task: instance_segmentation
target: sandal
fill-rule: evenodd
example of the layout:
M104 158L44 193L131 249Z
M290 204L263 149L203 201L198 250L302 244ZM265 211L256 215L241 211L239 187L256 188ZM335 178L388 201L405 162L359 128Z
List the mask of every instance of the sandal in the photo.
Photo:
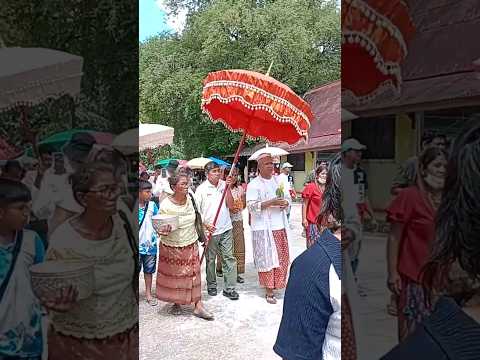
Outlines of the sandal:
M267 303L272 304L276 304L277 302L277 300L275 296L273 295L268 295L267 293L266 298Z
M151 306L155 306L159 303L158 302L156 298L151 298L153 299L148 299L146 300L149 305Z
M181 306L178 304L174 304L171 308L169 312L170 314L175 315L177 316L182 314L183 312Z
M214 319L213 315L204 309L200 310L202 311L196 312L194 309L193 315L197 317L205 320L210 321L214 320Z

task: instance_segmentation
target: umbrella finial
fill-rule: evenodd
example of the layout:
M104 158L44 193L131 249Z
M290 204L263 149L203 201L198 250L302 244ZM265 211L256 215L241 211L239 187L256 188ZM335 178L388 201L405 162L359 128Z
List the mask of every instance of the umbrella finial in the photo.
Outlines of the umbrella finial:
M269 76L270 74L271 69L273 65L274 61L272 60L266 74L266 76Z

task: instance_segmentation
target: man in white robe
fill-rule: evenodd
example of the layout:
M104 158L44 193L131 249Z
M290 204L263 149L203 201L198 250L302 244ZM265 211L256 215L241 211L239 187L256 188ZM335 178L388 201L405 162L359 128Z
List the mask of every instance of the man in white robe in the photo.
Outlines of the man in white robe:
M251 215L251 221L252 239L255 265L258 272L260 285L266 288L266 299L268 303L275 304L274 289L285 289L289 263L289 251L287 234L288 222L286 215L286 209L289 204L287 200L276 195L280 184L273 174L274 167L271 155L265 153L258 157L258 163L259 175L248 184L246 198L248 209Z

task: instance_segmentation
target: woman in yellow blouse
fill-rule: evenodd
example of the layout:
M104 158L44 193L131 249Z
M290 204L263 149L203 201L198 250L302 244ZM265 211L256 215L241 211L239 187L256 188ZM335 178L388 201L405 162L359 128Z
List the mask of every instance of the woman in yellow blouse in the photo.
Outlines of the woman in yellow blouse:
M207 320L213 320L213 316L204 308L201 299L201 282L200 263L198 245L198 236L195 226L196 215L192 196L188 194L189 176L183 172L170 177L169 182L174 194L163 200L159 210L159 214L176 215L179 221L179 227L172 231L170 226L162 228L160 232L159 256L156 283L156 293L159 300L176 304L176 306L194 304L195 306L193 314L198 317Z

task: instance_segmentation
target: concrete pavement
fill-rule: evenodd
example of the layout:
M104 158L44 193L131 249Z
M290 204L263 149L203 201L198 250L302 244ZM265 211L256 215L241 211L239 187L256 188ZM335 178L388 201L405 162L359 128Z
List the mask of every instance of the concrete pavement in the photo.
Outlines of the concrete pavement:
M140 359L148 360L197 360L218 359L241 360L249 359L270 360L280 359L272 350L281 320L283 304L283 291L277 294L278 303L274 305L268 304L264 297L264 291L259 287L257 273L254 267L247 211L244 211L245 240L246 244L246 271L244 284L238 284L239 301L232 301L221 295L223 283L222 278L218 279L219 296L211 297L207 294L205 280L205 265L202 266L202 295L206 308L215 315L215 321L209 322L192 316L192 306L183 306L181 315L174 315L170 313L172 305L161 302L154 308L146 303L143 275L140 280ZM292 235L289 248L291 261L306 249L305 238L301 236L302 231L301 220L301 204L294 204L291 212Z
M218 279L219 295L211 297L206 293L204 264L202 268L202 294L205 305L216 317L215 321L209 322L197 318L192 315L192 307L184 306L180 315L170 314L171 305L161 302L154 308L146 303L143 276L140 280L140 360L196 360L219 359L242 360L246 359L275 360L281 359L272 351L282 314L283 300L283 291L276 295L279 300L275 306L266 303L263 290L259 287L257 274L254 267L247 213L245 210L244 217L246 244L246 271L244 284L239 284L237 290L240 295L239 301L231 301L221 295L222 279ZM385 254L386 236L366 234L363 243L359 273L360 283L367 296L360 298L359 310L362 343L368 351L368 356L361 360L371 360L378 359L396 344L396 318L389 316L386 311L386 306L389 300L385 277L386 261ZM290 257L291 261L305 250L305 238L301 236L301 204L294 204L292 209L291 225Z
M386 353L397 344L397 323L396 318L387 314L387 305L390 300L390 293L386 286L386 246L387 236L376 234L365 234L360 255L360 263L358 273L359 283L362 290L367 296L360 298L359 308L360 328L362 333L360 338L363 344L363 348L368 350L367 356L360 360L376 360Z

